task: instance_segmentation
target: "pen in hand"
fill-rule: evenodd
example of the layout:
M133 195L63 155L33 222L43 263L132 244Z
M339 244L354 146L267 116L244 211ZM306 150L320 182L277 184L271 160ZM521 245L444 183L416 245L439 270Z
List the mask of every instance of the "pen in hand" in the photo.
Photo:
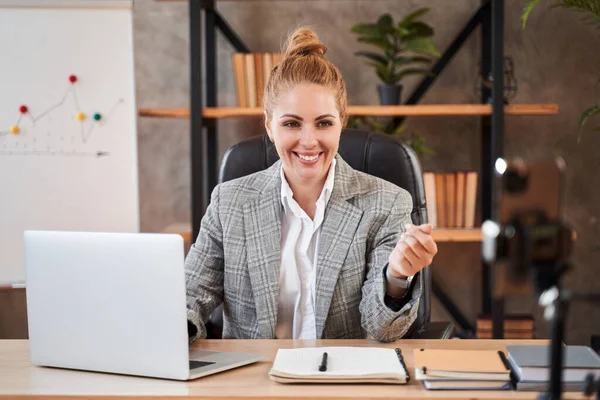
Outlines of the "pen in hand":
M319 371L321 372L325 372L327 369L327 360L328 356L327 352L324 352L322 357L322 361L320 366L319 367Z

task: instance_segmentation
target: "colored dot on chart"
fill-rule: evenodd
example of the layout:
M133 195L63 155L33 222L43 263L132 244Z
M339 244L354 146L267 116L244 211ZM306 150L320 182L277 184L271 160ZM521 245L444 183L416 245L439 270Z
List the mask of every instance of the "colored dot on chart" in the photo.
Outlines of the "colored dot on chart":
M20 130L18 126L14 125L11 125L13 126L10 126L9 131L10 129L10 133L15 134L15 135L20 133Z
M69 81L74 84L76 81L77 83L77 76L75 75L70 75L69 77Z
M76 116L76 118L80 121L82 121L86 119L86 114L82 112L78 112Z
M102 115L99 113L95 113L93 116L94 120L97 121L101 120L102 119Z
M28 107L26 105L22 105L19 107L19 111L23 114L24 114L28 112Z

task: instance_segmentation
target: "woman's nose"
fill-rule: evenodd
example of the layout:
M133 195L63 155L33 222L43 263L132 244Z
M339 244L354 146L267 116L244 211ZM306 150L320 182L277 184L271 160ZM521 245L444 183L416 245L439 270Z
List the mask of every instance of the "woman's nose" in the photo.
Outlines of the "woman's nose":
M302 130L300 139L300 143L303 147L307 148L311 148L316 146L318 143L317 137L317 133L314 128L310 127L304 127L306 128Z

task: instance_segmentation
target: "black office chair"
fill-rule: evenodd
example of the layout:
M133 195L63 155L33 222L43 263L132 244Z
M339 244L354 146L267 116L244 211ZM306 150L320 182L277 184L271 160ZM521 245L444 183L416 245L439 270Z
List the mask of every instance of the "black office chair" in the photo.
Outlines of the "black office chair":
M418 159L411 147L387 135L354 129L347 129L342 132L338 152L347 163L353 168L389 181L408 191L413 198L412 222L417 225L427 222L426 201L421 167ZM278 153L266 134L249 138L230 147L224 155L219 175L219 182L223 182L266 169L279 159ZM430 323L431 301L431 267L427 267L422 271L423 289L417 319L405 337L431 339L449 338L453 332L453 325L447 322L439 323ZM209 338L221 338L223 311L221 304L212 314L206 325Z

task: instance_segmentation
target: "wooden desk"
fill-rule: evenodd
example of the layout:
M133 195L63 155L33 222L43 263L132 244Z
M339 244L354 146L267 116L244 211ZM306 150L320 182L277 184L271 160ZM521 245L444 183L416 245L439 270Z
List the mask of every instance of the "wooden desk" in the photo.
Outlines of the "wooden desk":
M547 344L547 341L446 340L407 340L389 344L382 344L368 340L332 340L310 341L274 340L213 340L197 341L193 347L201 349L265 353L267 359L258 363L188 382L184 382L38 367L30 365L28 354L28 342L23 340L0 340L0 398L8 397L58 399L88 398L93 395L95 399L114 398L160 398L231 399L308 399L312 400L401 398L406 399L434 398L465 399L533 399L538 396L536 392L491 391L466 392L458 391L426 391L420 382L414 380L414 366L412 352L413 348L484 349L494 349L505 350L505 344ZM400 347L405 355L405 359L412 378L409 385L363 384L346 385L332 384L279 384L267 378L277 349L319 345L328 346L344 345ZM564 398L584 398L581 394L568 392Z

